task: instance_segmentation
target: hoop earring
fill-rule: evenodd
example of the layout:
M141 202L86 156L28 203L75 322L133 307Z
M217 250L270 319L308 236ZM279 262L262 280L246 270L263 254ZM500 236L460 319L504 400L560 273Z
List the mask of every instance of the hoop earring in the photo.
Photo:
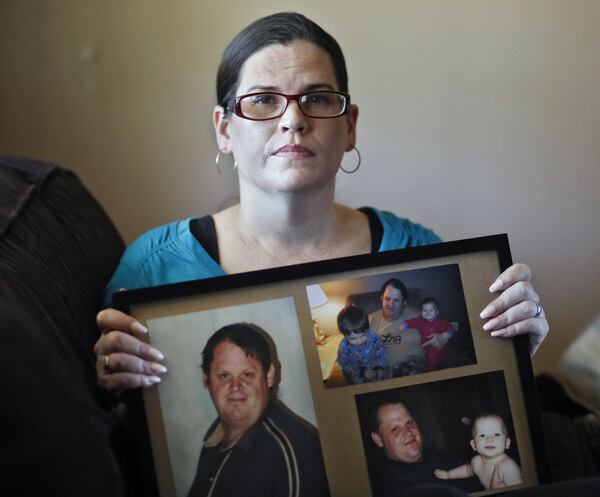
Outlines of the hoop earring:
M221 151L219 150L215 158L216 167L219 174L222 174L222 172L219 166L219 163Z
M356 147L353 147L352 150L355 151L358 157L358 162L356 166L351 170L344 169L344 168L340 163L340 169L344 172L348 174L352 174L356 172L360 167L361 163L361 155L359 151Z
M215 158L216 167L219 174L222 174L222 172L219 165L219 162L222 150L219 150ZM236 162L234 158L233 168L234 170L237 169L237 160Z

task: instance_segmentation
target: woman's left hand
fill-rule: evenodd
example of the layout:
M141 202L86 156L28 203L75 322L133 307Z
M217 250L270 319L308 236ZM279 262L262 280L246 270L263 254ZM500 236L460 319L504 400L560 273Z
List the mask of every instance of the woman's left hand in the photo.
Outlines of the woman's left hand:
M484 324L483 329L490 332L492 336L503 337L512 337L522 334L529 334L530 354L534 354L548 333L549 327L544 311L539 302L539 297L530 282L532 274L530 268L524 264L517 263L508 268L493 282L489 289L492 293L501 292L498 297L485 307L479 317L489 320Z

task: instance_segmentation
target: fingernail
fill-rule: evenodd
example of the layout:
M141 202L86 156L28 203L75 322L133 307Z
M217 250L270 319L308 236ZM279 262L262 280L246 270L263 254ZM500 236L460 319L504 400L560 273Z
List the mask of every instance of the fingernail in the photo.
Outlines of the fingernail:
M154 362L151 366L151 370L155 373L165 373L167 372L167 368L163 365L155 363Z
M489 288L489 290L492 294L493 293L500 290L503 286L503 284L501 280L497 279Z
M140 323L138 322L133 322L130 327L131 331L138 333L147 333L148 331L148 329Z
M483 320L484 319L491 317L493 314L493 307L488 305L480 314L480 316Z
M504 336L506 332L503 330L497 330L499 331L494 331L489 334L493 337L499 337Z
M144 380L144 382L146 386L151 386L153 385L161 382L161 378L157 376L149 376L151 377L146 377Z
M495 328L498 324L498 320L496 319L491 319L491 320L487 322L483 325L483 329L487 331Z
M161 352L154 348L150 348L148 351L148 355L152 358L158 360L162 360L164 359L164 355Z

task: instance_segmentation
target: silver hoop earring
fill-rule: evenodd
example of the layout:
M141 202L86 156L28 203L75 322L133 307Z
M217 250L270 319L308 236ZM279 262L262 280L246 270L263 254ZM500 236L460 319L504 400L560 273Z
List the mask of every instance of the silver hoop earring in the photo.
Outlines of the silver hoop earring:
M222 172L220 168L219 163L219 162L222 150L219 150L215 158L215 161L217 169L220 175ZM237 163L234 158L234 162L233 167L235 169L237 169Z
M221 151L219 150L215 158L215 161L217 170L219 173L220 174L222 173L220 167L219 168L219 163Z
M358 157L358 162L356 166L351 170L344 169L344 168L340 163L340 169L344 172L348 174L352 174L356 172L360 167L361 163L361 155L359 151L356 147L353 147L352 150L355 151Z

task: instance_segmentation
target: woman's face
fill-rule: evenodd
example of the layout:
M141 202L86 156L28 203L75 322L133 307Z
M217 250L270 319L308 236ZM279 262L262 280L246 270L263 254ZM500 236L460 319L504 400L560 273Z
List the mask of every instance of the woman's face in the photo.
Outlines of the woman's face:
M249 183L262 190L291 193L323 188L334 183L334 177L340 165L344 152L351 150L355 142L355 128L358 110L354 105L346 115L329 119L310 118L303 115L295 101L291 101L282 117L266 121L253 121L244 119L230 113L224 117L222 107L215 107L214 122L220 150L232 152L238 165L240 183ZM316 90L339 90L330 56L322 49L310 42L296 41L288 45L273 45L265 48L249 57L242 67L237 95L261 91L271 91L289 94L299 94Z

